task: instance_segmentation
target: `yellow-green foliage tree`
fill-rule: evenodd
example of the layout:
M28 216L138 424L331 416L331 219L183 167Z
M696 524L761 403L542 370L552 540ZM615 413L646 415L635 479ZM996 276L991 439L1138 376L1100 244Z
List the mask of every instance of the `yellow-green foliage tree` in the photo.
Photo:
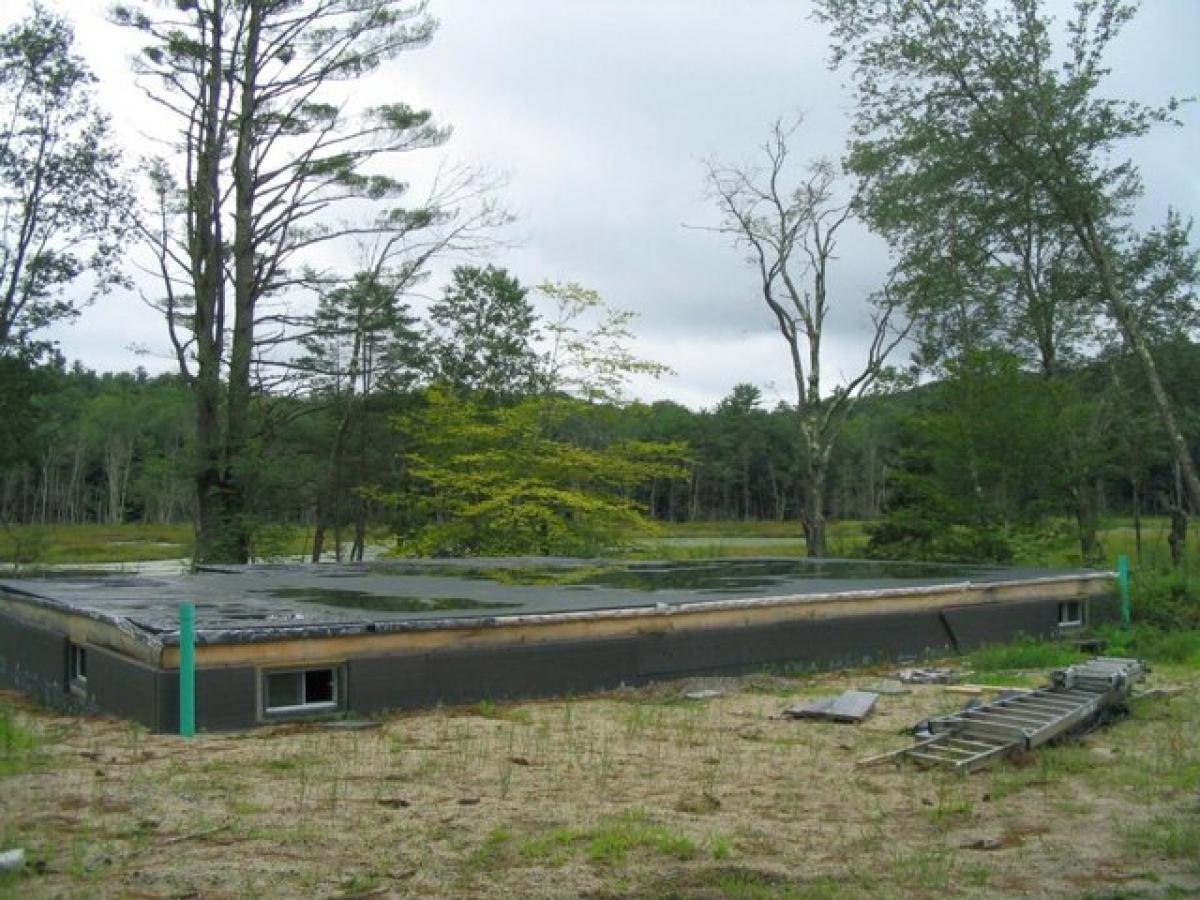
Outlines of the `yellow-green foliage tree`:
M398 423L409 445L406 460L411 490L383 497L401 510L408 523L400 528L401 549L423 555L592 555L614 546L629 534L648 531L653 526L633 497L635 489L653 480L685 477L681 444L625 441L587 447L562 435L587 431L578 420L597 414L597 409L572 399L530 399L499 408L438 388L429 389L423 409Z

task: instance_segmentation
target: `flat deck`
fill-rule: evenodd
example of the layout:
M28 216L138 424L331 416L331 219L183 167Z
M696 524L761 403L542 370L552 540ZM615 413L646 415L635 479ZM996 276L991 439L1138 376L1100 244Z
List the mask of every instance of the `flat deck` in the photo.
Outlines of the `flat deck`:
M127 629L169 646L178 642L178 604L195 603L198 643L237 643L370 632L417 631L586 613L736 606L736 601L812 601L877 594L894 595L1039 582L1074 582L1110 576L1090 570L1022 569L848 560L762 559L632 563L532 558L528 559L414 561L341 565L224 567L172 578L118 575L73 575L0 581L0 591L59 610L126 625Z

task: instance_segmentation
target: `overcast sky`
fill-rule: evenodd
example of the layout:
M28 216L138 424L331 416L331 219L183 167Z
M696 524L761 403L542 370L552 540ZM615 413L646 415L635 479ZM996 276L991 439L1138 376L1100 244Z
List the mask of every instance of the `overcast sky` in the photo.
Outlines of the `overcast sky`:
M598 290L612 306L637 311L638 351L673 367L677 375L635 385L643 399L669 398L694 406L712 405L740 381L758 385L767 400L792 399L787 352L758 296L755 275L722 236L687 226L712 225L717 215L704 197L701 158L711 155L737 162L751 159L774 117L806 114L794 148L797 159L841 155L850 115L849 94L826 66L827 38L803 0L433 0L430 10L441 23L433 44L390 65L369 87L381 97L430 108L455 133L444 149L409 158L416 179L437 154L507 172L506 204L520 217L505 236L514 244L492 259L530 285L547 279L577 281ZM1200 1L1150 0L1113 49L1110 93L1152 102L1200 93ZM67 356L101 370L170 368L162 322L133 296L110 296L55 334ZM138 47L134 36L104 22L107 0L45 0L76 23L78 47L101 79L100 103L111 113L132 157L144 152L154 112L133 86L126 59ZM867 340L865 298L879 285L888 265L885 246L858 227L845 235L830 278L831 314L827 339L829 379L852 373ZM1147 224L1161 220L1169 203L1190 216L1200 208L1200 114L1194 105L1184 112L1185 128L1161 130L1131 149L1148 185L1140 216ZM10 0L0 5L0 24L17 19L27 4ZM134 356L128 348L136 343L153 349L151 355Z

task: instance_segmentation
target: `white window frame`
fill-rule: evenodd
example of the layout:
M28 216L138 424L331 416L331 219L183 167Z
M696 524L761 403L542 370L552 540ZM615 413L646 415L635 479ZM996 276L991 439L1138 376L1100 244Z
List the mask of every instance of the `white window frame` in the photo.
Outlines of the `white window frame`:
M86 695L88 682L87 673L87 647L73 642L68 642L68 687L73 692Z
M321 665L298 668L289 668L267 669L261 671L261 699L263 715L267 717L315 713L337 710L341 707L341 678L338 665ZM269 680L272 676L287 675L300 675L299 695L302 699L307 693L306 686L307 675L311 672L328 672L331 676L331 685L332 699L279 706L270 706Z
M1084 600L1069 600L1058 602L1058 627L1063 628L1071 628L1084 626L1086 619L1086 608ZM1077 617L1069 618L1072 605L1077 611Z

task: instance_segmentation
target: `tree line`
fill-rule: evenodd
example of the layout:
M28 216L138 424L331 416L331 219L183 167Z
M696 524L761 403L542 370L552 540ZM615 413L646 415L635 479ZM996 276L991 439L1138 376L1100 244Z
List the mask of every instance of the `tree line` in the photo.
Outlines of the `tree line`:
M390 526L413 552L597 552L639 531L639 521L616 507L624 501L661 523L742 520L799 521L804 504L805 450L792 405L765 403L758 387L741 383L711 408L694 410L673 402L585 402L529 389L499 398L480 393L449 394L415 371L404 385L376 372L383 386L353 398L332 383L299 397L261 396L252 404L255 428L262 436L252 461L254 519L244 523L256 548L277 524L301 526L316 538L312 549L352 557L362 551L368 527ZM992 352L965 359L937 382L857 400L832 459L827 511L833 519L867 519L871 552L882 557L1008 561L1021 544L1051 527L1068 532L1085 560L1101 515L1171 516L1173 546L1182 554L1184 491L1169 452L1155 436L1153 413L1135 399L1146 392L1135 359L1121 353L1070 372L1070 394L1025 369L1016 355ZM196 512L188 472L196 446L187 387L177 375L148 376L145 372L97 375L80 367L44 366L5 380L4 457L0 480L0 515L9 523L190 522ZM588 476L616 483L617 506L577 527L547 528L542 546L533 538L534 524L515 525L502 516L510 510L578 512L588 495L569 495ZM1192 447L1200 442L1200 353L1189 341L1156 347L1171 394L1178 397ZM1090 523L1076 517L1081 482L1089 494ZM1062 451L1065 430L1081 449L1074 457ZM463 530L481 535L473 545Z

